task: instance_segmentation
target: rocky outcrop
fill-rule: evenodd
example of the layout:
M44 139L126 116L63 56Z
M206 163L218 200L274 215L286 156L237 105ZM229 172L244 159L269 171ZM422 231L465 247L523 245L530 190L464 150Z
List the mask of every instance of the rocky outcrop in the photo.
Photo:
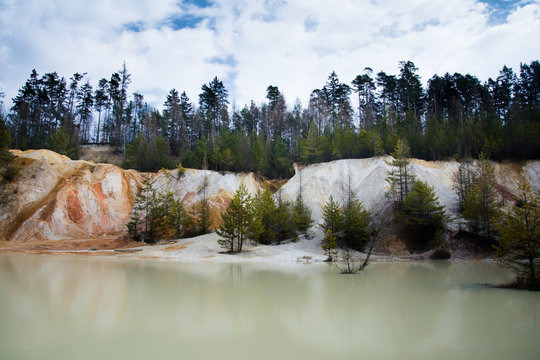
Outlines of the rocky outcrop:
M247 192L253 195L262 188L260 180L256 179L253 173L220 173L215 171L191 169L185 169L185 172L180 176L176 170L163 170L159 172L153 182L153 188L160 192L172 192L175 198L182 200L184 206L188 209L192 208L203 198L204 190L204 184L206 181L206 195L209 201L213 214L212 218L215 228L219 219L219 214L226 209L235 192L242 183L246 186Z
M312 165L302 168L296 168L296 174L282 187L282 196L287 199L295 200L299 191L301 182L304 201L311 210L315 222L320 221L322 214L322 208L331 195L338 202L345 198L349 181L352 189L367 208L373 215L375 222L380 223L384 218L385 210L390 206L384 194L390 189L385 179L391 167L386 163L392 158L388 157L377 157L377 158L342 160ZM430 162L416 159L411 159L411 171L418 180L425 181L432 185L441 204L445 205L446 211L453 216L454 222L449 226L457 225L458 198L453 189L453 178L459 166L458 161L434 161ZM536 192L540 189L540 161L530 161L521 163L494 163L497 182L497 189L501 202L511 204L519 194L519 188L522 183L528 182Z
M206 191L216 221L227 205L240 184L244 183L250 193L254 194L263 187L262 181L251 174L220 173L213 171L188 169L180 176L176 170L161 171L157 174L144 174L131 170L125 170L110 164L98 164L86 161L75 161L47 150L15 151L17 165L21 170L18 180L14 183L1 185L0 194L0 242L20 243L72 239L83 239L125 234L127 224L143 174L153 178L153 186L158 192L170 191L190 209L203 197L203 184L207 182ZM281 189L281 196L286 199L295 200L299 192L301 180L303 199L311 210L316 223L321 219L322 207L331 195L338 200L343 199L349 182L358 197L372 213L376 223L382 223L387 215L388 202L385 196L388 186L385 180L389 169L388 158L380 157L366 159L342 160L308 166L297 170L295 175ZM450 214L457 215L457 198L452 188L452 180L459 164L454 161L441 161L431 162L412 160L412 171L418 178L431 184L440 200ZM540 160L521 163L509 163L495 164L500 198L510 204L519 193L519 186L524 182L530 183L535 191L540 190ZM458 223L455 219L450 227L457 227Z
M140 183L140 174L134 171L127 171L108 164L96 164L84 161L75 161L47 150L13 152L18 156L17 162L21 170L20 175L15 183L6 185L2 190L2 204L0 208L0 235L4 241L13 241L24 242L95 237L123 232L134 202L135 194Z
M252 174L223 174L212 171L187 169L182 176L177 176L176 171L161 171L157 174L142 174L133 170L125 170L111 164L100 164L84 161L73 161L66 157L47 150L31 150L23 152L15 150L17 166L21 169L20 175L15 183L3 185L0 204L0 241L19 242L33 242L70 239L84 239L125 234L128 220L143 176L154 177L153 187L159 192L172 191L177 198L182 199L186 207L190 208L202 198L203 184L206 178L207 185L206 192L215 220L219 218L218 214L225 209L237 188L243 182L251 193L255 193L261 186Z

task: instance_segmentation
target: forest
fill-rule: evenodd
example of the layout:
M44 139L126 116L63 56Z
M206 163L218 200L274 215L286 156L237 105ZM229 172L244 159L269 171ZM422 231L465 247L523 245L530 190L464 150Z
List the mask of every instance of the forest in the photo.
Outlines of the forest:
M293 174L292 163L297 162L307 164L349 158L363 158L391 153L399 139L403 139L410 147L412 157L430 160L477 157L481 153L492 159L536 159L540 157L540 62L536 60L528 64L521 63L518 73L505 65L498 75L483 82L473 75L457 73L431 76L424 88L415 63L408 61L399 62L399 74L393 75L366 68L350 82L342 82L334 71L320 89L313 89L306 108L298 101L291 105L286 103L283 90L270 84L266 90L266 102L257 105L254 101L239 108L231 107L227 88L217 77L202 86L196 103L184 93L172 88L164 101L162 111L150 106L140 93L129 94L131 76L125 64L108 79L102 78L95 87L85 78L87 73L76 73L67 80L55 72L39 75L34 69L13 100L11 109L1 116L11 135L10 147L23 150L31 148L47 148L77 159L80 144L109 144L125 157L125 167L146 171L175 167L180 163L185 167L230 171L251 171L270 178L287 178ZM351 102L353 95L358 108Z

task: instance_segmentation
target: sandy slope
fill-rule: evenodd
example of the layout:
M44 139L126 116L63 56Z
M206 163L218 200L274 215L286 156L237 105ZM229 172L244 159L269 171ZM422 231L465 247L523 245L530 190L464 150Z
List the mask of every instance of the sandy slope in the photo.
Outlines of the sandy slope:
M47 150L32 150L27 152L14 151L21 173L18 182L2 186L0 193L0 248L14 248L14 244L26 244L18 249L31 249L28 244L36 244L36 249L51 251L74 249L111 249L107 242L116 243L121 247L132 246L125 241L115 241L124 234L142 174L132 170L125 170L109 164L97 164L85 161L75 161ZM379 225L387 219L389 203L385 196L388 186L386 180L389 156L365 159L343 160L311 165L297 170L295 176L288 181L277 196L292 200L298 196L301 182L303 198L310 209L316 224L320 221L322 207L331 195L337 200L343 200L349 182L359 198L372 213L374 224ZM201 199L204 179L208 181L207 194L217 220L240 184L244 183L252 195L262 188L262 182L252 174L219 173L214 171L187 169L181 177L174 171L162 171L157 174L145 174L154 178L153 187L159 191L172 191L188 208ZM216 235L212 234L192 239L180 240L177 244L145 247L142 251L124 256L160 257L190 261L230 261L231 255L221 254ZM459 164L454 161L429 162L412 159L412 171L419 179L430 183L447 211L457 220L457 198L452 188L452 179ZM495 168L499 197L508 207L519 193L519 185L528 181L536 191L540 190L540 160L520 163L496 163ZM235 261L296 261L306 256L319 261L323 256L320 247L320 230L314 239L277 246L248 247L247 253L234 256ZM457 230L459 222L455 220L449 225L450 230ZM68 246L68 240L77 241L77 246ZM56 241L60 247L51 246Z
M378 157L376 158L341 160L311 165L297 171L294 177L289 180L282 188L282 196L287 199L296 200L302 182L303 197L316 222L320 221L322 214L322 208L331 195L337 201L343 201L346 195L346 191L349 180L353 191L373 215L374 222L378 224L382 221L389 203L385 195L389 188L386 178L391 167L387 164L391 157ZM411 162L411 171L418 180L425 181L432 185L441 204L445 205L445 209L455 220L458 216L458 198L453 189L453 178L460 164L455 161L436 161L430 162L414 159ZM519 193L519 186L524 182L530 183L535 191L540 190L540 161L531 161L522 164L510 163L494 163L500 201L505 200L505 204L511 204ZM456 226L458 222L454 221L449 226Z
M325 257L320 247L320 239L314 239L308 240L303 238L298 241L276 246L256 245L246 244L245 251L239 254L225 254L217 242L218 238L216 233L209 234L189 239L183 239L163 245L141 247L142 251L128 254L127 257L144 258L157 258L180 261L191 262L209 261L216 262L268 262L281 263L304 262L317 262L324 261Z

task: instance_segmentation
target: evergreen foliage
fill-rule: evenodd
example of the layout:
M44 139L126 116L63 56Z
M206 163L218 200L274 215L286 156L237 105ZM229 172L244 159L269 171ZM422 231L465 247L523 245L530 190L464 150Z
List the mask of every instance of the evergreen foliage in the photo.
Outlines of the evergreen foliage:
M128 168L132 168L144 172L156 172L162 168L173 168L174 163L169 154L169 147L164 138L160 137L154 137L147 141L141 132L132 142L127 145L126 152L126 158L124 166Z
M500 235L498 243L495 247L495 256L498 262L515 272L518 278L515 285L530 289L540 290L540 208L537 196L533 193L528 185L524 185L520 188L521 192L519 199L509 213L501 215L496 222L496 227Z
M136 197L135 203L130 220L127 224L128 232L135 241L140 241L148 243L155 243L159 238L163 223L163 216L165 212L158 199L158 195L152 185L151 179L145 176L142 180L142 186L139 187L139 191Z
M216 77L202 87L196 104L192 103L185 92L171 89L165 100L163 113L146 104L143 94L128 94L131 76L125 63L108 78L100 79L94 88L85 78L87 73L76 73L67 79L54 72L40 76L34 69L15 97L6 121L14 139L12 146L20 149L53 147L77 157L73 152L80 143L107 143L124 152L128 166L149 169L164 168L169 154L189 167L231 171L251 171L268 177L279 178L291 176L293 162L312 163L347 158L363 158L395 151L399 141L410 146L410 153L404 156L429 160L478 157L481 152L493 159L540 158L540 61L522 64L517 72L505 66L498 75L483 83L471 75L452 74L434 75L423 89L418 69L412 61L400 61L397 76L380 72L374 76L372 69L366 68L348 84L341 82L336 73L332 72L323 86L311 92L309 102L305 108L298 102L289 108L280 89L272 85L267 87L267 102L257 106L253 101L242 108L229 109L228 91L221 80ZM399 179L393 191L398 207L402 205L410 184ZM356 120L350 102L351 89L357 93L359 105ZM60 128L69 136L68 151L65 144ZM147 146L151 149L145 152L135 149ZM144 146L138 136L143 133Z
M338 202L335 201L331 195L329 199L325 204L322 210L323 214L323 219L321 224L319 225L323 230L326 234L329 230L336 238L342 236L343 226L344 219Z
M440 205L438 199L435 195L434 188L425 182L419 181L415 181L412 186L411 190L405 199L403 209L401 216L409 232L409 236L416 246L422 249L432 245L437 244L445 223L445 217L444 206Z
M388 193L392 200L396 209L401 210L403 207L405 199L412 187L414 180L414 176L411 174L409 156L410 158L410 149L407 143L400 139L396 143L394 151L392 154L393 159L387 163L393 168L388 172L388 176L386 179L390 185L390 189Z
M196 220L195 223L196 229L196 233L200 235L209 233L213 221L210 206L208 194L208 178L206 175L198 192L202 195L201 199L195 207L195 216Z
M267 189L257 193L252 202L254 220L259 224L260 228L253 240L261 244L269 245L270 244L279 244L287 240L296 240L300 233L305 234L312 223L309 209L302 204L298 205L298 201L294 204L283 200L279 191L277 200L273 197L270 191Z
M170 238L182 238L191 235L192 231L193 220L191 216L185 209L181 200L174 198L173 192L157 193L152 186L152 182L149 177L144 177L141 186L137 195L130 220L127 224L128 232L132 237L133 240L149 243L154 243L161 239Z
M172 192L168 192L160 195L161 206L166 210L165 213L164 220L166 228L173 230L172 237L177 238L182 238L190 235L190 230L193 224L193 218L185 209L181 200L174 198L174 194Z
M455 175L453 181L454 183L453 188L458 196L459 211L463 212L465 203L467 199L476 180L476 175L473 164L471 159L465 159L465 161L461 162Z
M334 235L334 234L330 228L328 228L325 232L325 233L322 244L322 248L324 252L327 257L327 261L333 261L337 258L338 252L337 248L338 246L336 235Z
M281 192L279 190L278 195L276 217L275 219L276 237L277 244L281 244L283 241L290 240L296 240L298 236L295 220L295 216L293 204L288 201L283 200L281 197Z
M325 204L323 208L323 217L322 221L319 225L325 233L325 235L329 230L335 238L339 247L346 249L351 249L363 251L373 232L369 225L370 221L370 216L368 212L352 191L349 184L347 197L343 206L342 206L331 196Z
M497 193L495 189L496 180L494 173L494 168L487 157L481 154L478 164L478 172L469 191L469 193L463 205L463 216L466 220L471 231L476 234L483 236L489 239L494 236L494 220L499 213L500 205L497 199Z
M342 218L343 216L343 232L342 237L340 240L342 247L363 251L370 239L372 234L372 230L369 225L370 223L370 217L369 213L353 192L349 189L349 195L343 207Z
M72 159L77 159L79 156L79 152L78 143L72 140L73 138L64 127L60 127L57 131L50 136L47 145L48 149L63 155L67 156Z
M19 171L12 163L15 158L16 157L9 152L9 145L11 141L10 133L3 119L0 113L0 178L4 181L10 182L16 179L18 175Z
M255 240L257 243L268 245L273 243L277 236L278 231L277 227L278 223L278 216L277 205L270 191L267 189L263 191L258 191L253 201L253 208L255 216L258 220L261 226L261 230Z
M303 199L301 191L294 204L294 225L300 234L306 235L309 229L313 223L313 220L311 216L311 211L305 204Z
M221 214L221 223L216 232L220 237L217 243L228 252L231 253L238 253L242 251L244 242L249 239L253 218L250 205L251 199L244 184L241 184L235 193L226 211Z

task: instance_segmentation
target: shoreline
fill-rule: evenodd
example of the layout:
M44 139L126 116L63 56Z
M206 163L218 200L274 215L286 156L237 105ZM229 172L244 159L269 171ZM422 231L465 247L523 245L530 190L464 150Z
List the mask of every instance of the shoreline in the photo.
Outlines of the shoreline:
M302 238L295 242L290 242L277 245L254 245L248 244L244 252L236 254L225 254L217 243L218 236L215 232L197 237L175 240L153 245L141 245L137 243L126 241L120 242L122 246L114 248L78 248L74 245L88 245L85 241L96 241L83 239L59 242L64 248L60 246L53 248L54 241L43 244L38 243L16 244L5 243L0 246L0 254L18 253L48 255L74 255L94 258L98 257L109 258L167 261L186 263L248 263L303 264L326 263L326 258L320 246L321 239L317 236L311 239ZM400 255L382 254L372 254L369 262L399 262L422 261L436 261L429 258L433 250L421 253ZM447 260L451 261L462 261L475 260L492 261L492 257L464 256L456 256ZM352 255L360 261L365 258L366 254L354 251ZM107 242L109 238L103 238L102 241Z

